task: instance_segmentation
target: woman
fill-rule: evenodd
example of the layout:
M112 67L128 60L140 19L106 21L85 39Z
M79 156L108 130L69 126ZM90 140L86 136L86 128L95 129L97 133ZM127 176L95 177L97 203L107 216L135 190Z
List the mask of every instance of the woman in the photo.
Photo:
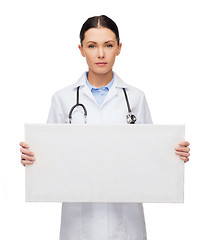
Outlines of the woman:
M147 102L144 93L136 88L129 85L122 81L112 69L116 58L120 53L122 45L120 42L118 29L116 25L111 19L103 15L90 18L83 24L80 34L80 44L78 46L82 56L86 58L89 72L85 72L76 83L61 90L55 93L53 97L48 119L48 123L84 123L84 110L82 105L76 108L70 113L72 106L75 105L78 93L79 102L86 106L88 113L86 121L89 124L94 123L99 124L126 123L126 116L128 113L127 101L123 88L125 90L132 112L136 117L136 123L152 123L151 117ZM142 203L63 203L62 208L62 212L60 238L61 240L92 239L101 239L124 240L131 239L142 240L147 239ZM35 160L34 155L29 149L28 144L21 142L21 161L23 165L33 164ZM189 142L183 142L175 148L176 152L185 163L189 160ZM134 121L133 116L130 116L130 120Z

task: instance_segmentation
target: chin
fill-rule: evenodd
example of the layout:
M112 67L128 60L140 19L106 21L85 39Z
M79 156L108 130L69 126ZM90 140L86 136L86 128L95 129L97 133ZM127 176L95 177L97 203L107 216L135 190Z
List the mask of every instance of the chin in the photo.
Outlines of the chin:
M102 74L107 74L112 71L112 67L111 69L106 69L102 68L104 69L100 68L102 69L93 69L95 70L91 69L89 70L91 71L95 74L104 75Z

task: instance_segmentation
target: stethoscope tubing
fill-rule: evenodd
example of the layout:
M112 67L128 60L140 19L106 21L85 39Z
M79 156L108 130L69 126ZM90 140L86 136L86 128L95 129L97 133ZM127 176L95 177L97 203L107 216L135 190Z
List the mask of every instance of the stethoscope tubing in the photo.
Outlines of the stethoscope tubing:
M76 104L70 109L69 114L69 122L71 125L72 121L72 116L73 110L77 107L82 107L84 112L85 122L86 123L87 114L87 110L85 106L83 104L79 103L79 90L80 86L77 87L76 100ZM129 102L128 97L126 91L126 89L124 88L122 88L125 96L126 104L127 102L128 113L126 117L127 119L127 123L130 124L134 124L137 119L136 118L132 113Z
M69 114L69 121L70 125L72 121L72 116L73 110L77 107L81 106L82 107L84 112L85 122L86 123L87 114L87 110L85 106L83 104L79 103L79 90L80 86L78 86L77 89L77 97L76 104L70 109Z

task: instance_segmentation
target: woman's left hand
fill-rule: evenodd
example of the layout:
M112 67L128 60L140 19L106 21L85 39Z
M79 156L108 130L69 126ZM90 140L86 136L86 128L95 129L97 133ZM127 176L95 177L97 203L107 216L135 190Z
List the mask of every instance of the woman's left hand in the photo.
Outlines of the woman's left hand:
M186 141L180 143L179 144L175 149L175 153L180 156L180 160L181 158L184 162L188 162L189 160L190 153L188 152L190 152L190 148L189 147L190 143Z

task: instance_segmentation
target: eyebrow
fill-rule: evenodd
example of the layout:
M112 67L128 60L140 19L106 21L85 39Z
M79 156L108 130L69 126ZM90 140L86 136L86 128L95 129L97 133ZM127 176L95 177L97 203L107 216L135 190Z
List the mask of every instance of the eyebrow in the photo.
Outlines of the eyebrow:
M105 44L111 42L115 42L113 40L109 40L105 42ZM92 41L88 41L87 44L91 42L97 44L97 42Z

